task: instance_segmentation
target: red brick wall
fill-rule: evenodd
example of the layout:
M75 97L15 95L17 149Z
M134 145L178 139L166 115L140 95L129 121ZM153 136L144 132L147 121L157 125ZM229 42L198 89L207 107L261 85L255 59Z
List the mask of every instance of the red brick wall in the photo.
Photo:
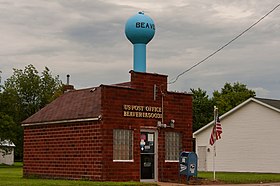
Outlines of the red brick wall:
M25 177L34 177L56 178L79 179L84 179L101 180L102 164L102 138L100 128L100 124L96 122L81 122L83 123L63 124L56 124L25 127L24 130L24 163L23 172Z
M192 151L192 97L186 94L172 93L167 93L164 97L164 113L165 123L168 123L171 119L175 119L175 128L173 129L167 128L169 129L164 129L160 131L160 138L162 138L159 145L164 146L165 138L165 132L172 131L178 132L182 134L182 151ZM159 166L160 172L163 171L163 172L159 174L161 181L178 181L178 162L165 162L165 151L164 148L160 153L159 162L163 164L163 170L160 169L161 165Z
M124 181L131 180L140 181L140 148L139 144L140 140L140 129L153 127L156 131L156 126L158 119L136 118L123 117L123 104L138 105L143 105L161 107L162 103L162 93L164 93L164 109L163 113L164 117L164 123L169 123L170 119L175 119L175 129L162 129L158 130L158 177L159 181L178 181L178 162L165 162L165 152L164 148L165 140L165 131L174 131L182 133L183 149L181 150L192 151L192 96L188 94L166 92L167 77L162 75L142 73L136 73L132 71L131 74L131 84L132 88L124 88L109 86L102 86L102 107L103 125L102 127L104 136L103 153L104 153L103 160L103 176L104 180L113 180ZM113 142L112 138L113 134L113 129L120 129L118 128L130 129L134 131L134 162L113 162ZM157 98L154 102L154 97L153 93L155 83L159 88L157 92ZM121 173L116 175L117 172Z

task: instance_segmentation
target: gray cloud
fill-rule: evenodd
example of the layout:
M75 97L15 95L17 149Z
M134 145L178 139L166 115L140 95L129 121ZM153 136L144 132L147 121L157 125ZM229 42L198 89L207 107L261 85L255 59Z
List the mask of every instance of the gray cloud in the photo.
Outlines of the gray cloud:
M251 0L229 0L223 1L185 0L168 1L160 0L156 2L145 0L140 2L107 0L103 1L83 1L65 0L53 1L31 0L24 0L16 2L0 1L0 33L1 37L0 60L3 80L10 76L13 68L23 68L28 64L33 64L40 70L47 66L64 81L66 74L71 74L71 82L78 88L121 82L130 80L128 71L132 68L132 46L124 36L124 26L127 19L141 10L154 19L156 26L156 34L153 40L147 45L147 66L148 72L168 74L170 79L187 69L226 43L257 20L277 4L276 0L265 0L261 1ZM187 91L191 88L201 88L207 90L209 94L223 86L225 82L234 82L238 81L257 91L257 96L280 99L279 76L279 59L280 55L278 51L280 46L279 23L280 11L277 10L243 36L207 61L179 78L177 82L169 86L171 90Z

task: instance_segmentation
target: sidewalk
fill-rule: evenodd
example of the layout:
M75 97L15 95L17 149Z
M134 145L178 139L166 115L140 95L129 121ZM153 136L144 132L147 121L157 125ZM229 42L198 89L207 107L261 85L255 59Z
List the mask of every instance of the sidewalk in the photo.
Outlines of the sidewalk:
M280 183L264 183L262 184L227 184L211 185L202 185L205 186L280 186ZM158 185L161 186L186 186L187 184L172 183L164 182L158 182Z

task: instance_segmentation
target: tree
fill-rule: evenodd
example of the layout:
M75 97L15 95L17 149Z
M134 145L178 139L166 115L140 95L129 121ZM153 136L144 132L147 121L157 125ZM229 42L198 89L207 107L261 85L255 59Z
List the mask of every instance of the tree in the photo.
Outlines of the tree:
M235 107L249 98L252 97L256 96L256 95L255 91L248 89L246 85L238 82L237 82L232 85L229 83L225 83L224 87L220 90L222 91L220 92L216 90L213 93L213 100L216 106L218 107L220 116L222 114L223 114L228 111Z
M43 71L41 77L33 65L27 65L24 70L18 69L14 69L13 75L5 81L1 88L2 92L0 92L0 112L1 112L13 119L7 123L9 123L13 126L12 121L16 123L19 128L14 130L16 136L16 140L12 142L14 142L16 146L16 152L20 156L22 156L22 152L23 134L21 126L20 128L20 123L27 118L33 114L60 95L62 92L62 82L60 81L58 76L53 77L49 69L46 66ZM4 132L0 131L0 139L3 140L8 137L2 138ZM5 127L8 126L1 124Z
M198 90L192 89L191 90L192 94L193 92L193 131L195 131L199 129L208 123L213 119L213 104L214 106L212 99L209 99L209 98L205 90L203 90L200 88L196 89Z
M195 131L199 129L213 120L213 111L214 105L218 107L219 111L219 115L221 115L235 107L246 100L251 97L253 97L256 95L254 91L247 88L246 85L245 85L241 83L237 82L232 85L229 83L225 83L224 87L222 88L220 92L216 90L213 93L213 97L209 98L206 92L200 88L199 87L196 91L195 89L191 89L191 90L193 94L193 131Z

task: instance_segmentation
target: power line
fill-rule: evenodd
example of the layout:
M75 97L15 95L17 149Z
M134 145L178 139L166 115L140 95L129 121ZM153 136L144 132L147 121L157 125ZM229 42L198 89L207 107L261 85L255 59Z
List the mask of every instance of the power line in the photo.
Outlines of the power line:
M176 76L176 78L172 78L170 82L167 84L172 84L176 82L179 78L181 76L188 72L197 66L201 64L219 52L236 40L248 31L255 26L270 14L280 6L280 4L278 4L271 10L259 19L259 20L254 23L249 27L235 37L231 40L215 51L206 57L189 68ZM172 80L173 79L175 80Z

